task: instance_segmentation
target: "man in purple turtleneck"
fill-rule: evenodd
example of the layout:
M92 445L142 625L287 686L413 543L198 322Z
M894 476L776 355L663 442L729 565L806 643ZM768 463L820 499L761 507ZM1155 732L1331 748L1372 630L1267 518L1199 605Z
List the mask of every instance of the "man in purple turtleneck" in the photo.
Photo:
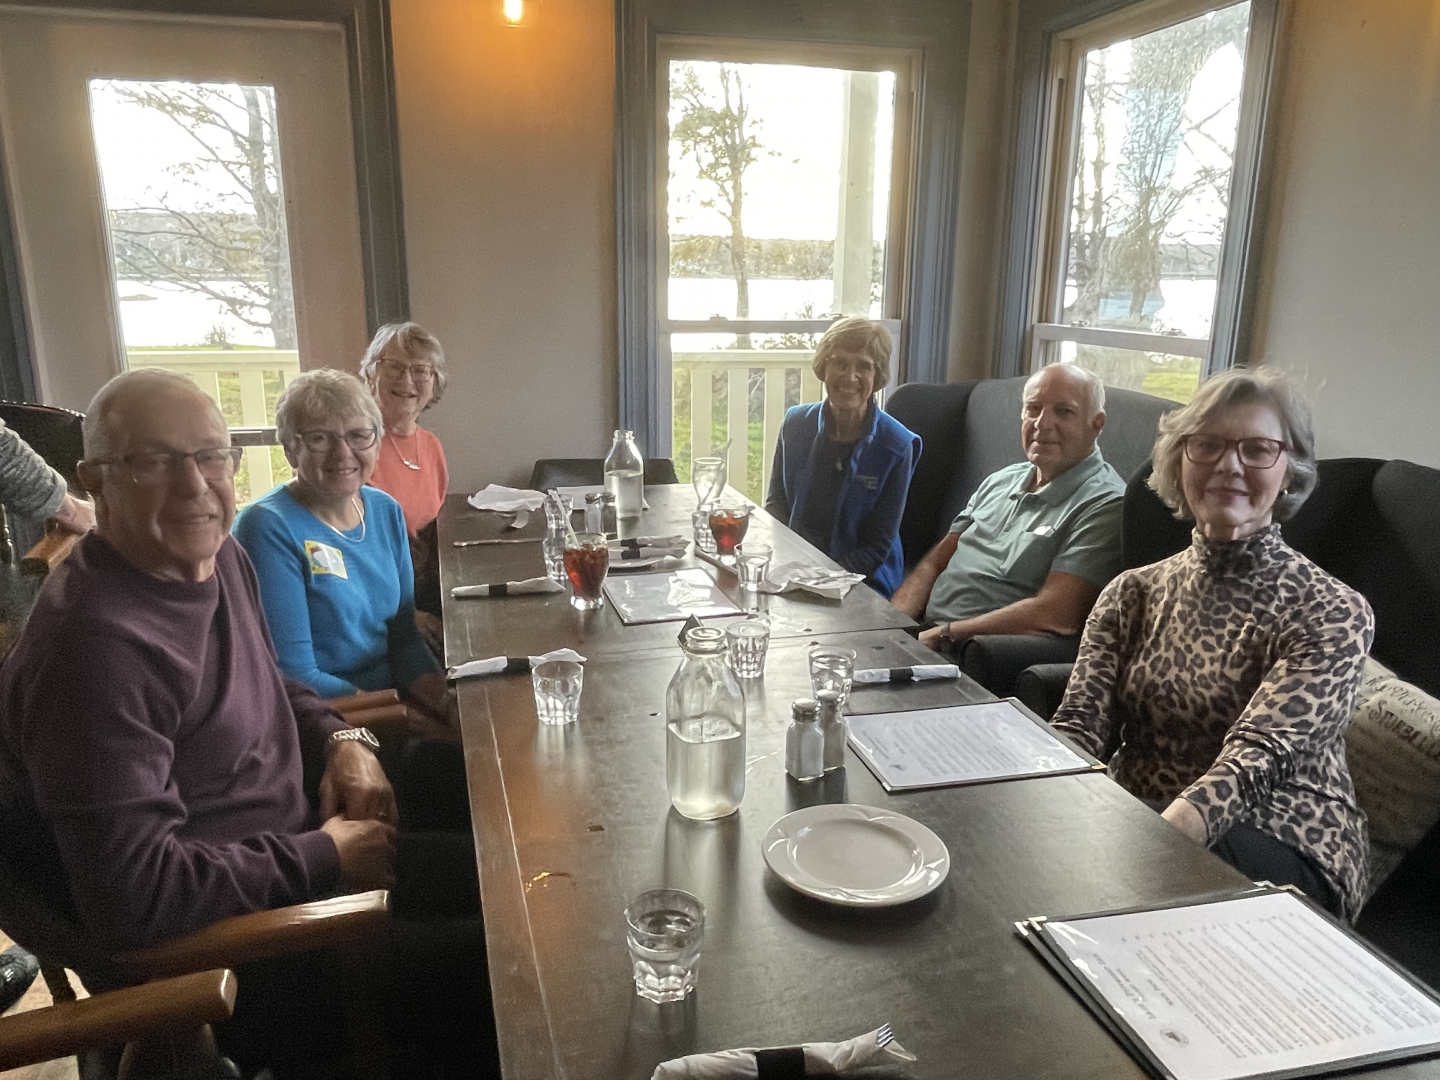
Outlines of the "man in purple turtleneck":
M308 689L283 677L277 669L250 561L228 533L235 514L234 471L239 460L220 412L187 378L143 369L118 376L98 393L85 420L81 478L95 499L97 526L47 581L20 640L0 670L0 807L11 835L29 825L28 853L48 853L81 921L107 951L123 950L182 935L229 916L392 884L397 842L395 797L372 750ZM305 786L318 778L319 814L313 814ZM243 967L237 1022L248 1006Z

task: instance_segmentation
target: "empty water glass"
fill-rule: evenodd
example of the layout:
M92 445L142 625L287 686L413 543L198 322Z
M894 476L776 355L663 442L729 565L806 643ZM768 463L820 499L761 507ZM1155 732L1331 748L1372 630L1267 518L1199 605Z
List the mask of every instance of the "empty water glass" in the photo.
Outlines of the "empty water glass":
M541 723L559 725L577 721L583 681L583 665L573 661L546 661L534 666L532 670L532 679L537 715Z
M739 581L742 588L751 592L758 592L760 586L763 582L772 557L772 547L761 543L745 542L736 547L736 555Z
M697 550L714 555L717 550L714 536L709 525L710 506L706 503L692 513L692 525L693 537Z
M625 907L626 941L632 963L633 978L637 994L653 1002L662 1003L682 1000L695 988L698 962L704 929L705 909L701 901L688 892L672 889L659 889L641 893Z
M818 646L810 650L809 661L812 689L817 695L824 690L839 694L839 703L842 707L851 692L857 653L852 649L840 646Z
M741 620L732 620L727 623L725 631L729 646L729 663L734 674L741 678L756 678L763 674L768 648L770 630L769 621L760 617Z
M542 543L542 552L548 576L561 585L568 581L564 564L565 539L571 511L571 496L557 494L554 490L547 493L544 505L547 521L547 534Z

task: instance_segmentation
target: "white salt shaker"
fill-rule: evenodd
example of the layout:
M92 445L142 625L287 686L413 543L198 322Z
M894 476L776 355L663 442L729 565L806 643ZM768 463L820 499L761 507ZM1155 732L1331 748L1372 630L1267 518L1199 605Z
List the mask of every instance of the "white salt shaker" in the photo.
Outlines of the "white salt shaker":
M785 767L788 774L798 780L806 781L818 778L824 773L824 738L819 725L819 705L814 699L802 698L792 702L792 720L786 735Z

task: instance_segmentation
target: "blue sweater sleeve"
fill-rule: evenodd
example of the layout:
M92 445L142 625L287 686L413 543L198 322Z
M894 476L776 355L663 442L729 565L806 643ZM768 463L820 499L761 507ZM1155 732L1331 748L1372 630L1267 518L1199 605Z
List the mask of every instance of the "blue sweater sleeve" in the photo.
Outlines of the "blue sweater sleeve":
M422 675L440 670L440 666L419 632L415 621L414 574L408 536L402 510L393 499L373 499L367 494L368 511L377 519L384 517L387 540L395 552L400 588L400 604L388 627L389 653L391 672L399 688L408 688Z
M879 497L871 511L859 524L855 546L847 551L830 552L831 557L844 568L852 572L870 576L886 561L898 535L914 465L914 443L907 442L902 456L898 458L887 476Z
M320 670L316 660L307 593L303 549L279 513L267 505L258 502L247 507L236 519L232 532L248 554L256 572L261 600L280 668L285 675L310 687L322 698L332 698L357 693L355 685Z

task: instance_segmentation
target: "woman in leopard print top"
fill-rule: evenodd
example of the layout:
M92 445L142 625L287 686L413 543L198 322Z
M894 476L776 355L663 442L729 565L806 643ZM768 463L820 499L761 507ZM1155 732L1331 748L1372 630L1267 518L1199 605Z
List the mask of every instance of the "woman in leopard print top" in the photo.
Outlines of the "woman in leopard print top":
M1163 808L1166 819L1253 878L1294 883L1326 906L1354 920L1363 902L1368 881L1368 839L1346 763L1344 738L1373 634L1373 616L1365 599L1286 545L1275 523L1292 515L1315 485L1314 451L1308 408L1282 371L1264 368L1226 372L1205 384L1189 406L1162 419L1151 484L1173 509L1196 522L1192 546L1170 559L1121 574L1104 589L1088 621L1078 659L1053 725L1098 757L1109 755L1109 774L1133 794Z

